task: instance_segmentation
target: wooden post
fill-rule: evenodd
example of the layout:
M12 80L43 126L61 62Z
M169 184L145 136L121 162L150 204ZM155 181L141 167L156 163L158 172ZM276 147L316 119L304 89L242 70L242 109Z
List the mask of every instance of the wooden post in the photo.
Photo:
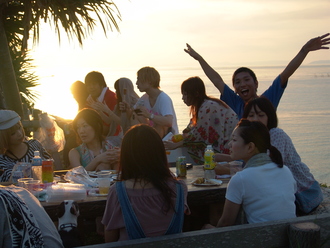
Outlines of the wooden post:
M290 248L319 248L320 246L320 227L316 224L312 222L305 222L303 223L296 223L290 224L289 229L289 236Z

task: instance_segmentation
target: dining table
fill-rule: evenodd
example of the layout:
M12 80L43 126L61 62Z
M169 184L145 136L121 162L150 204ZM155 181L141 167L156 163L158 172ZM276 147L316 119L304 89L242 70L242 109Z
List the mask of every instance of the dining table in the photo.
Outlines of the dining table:
M192 230L197 229L209 218L212 207L210 206L220 206L224 204L227 186L229 179L217 179L221 181L219 185L209 184L211 185L198 185L200 186L193 185L194 180L204 177L204 170L202 165L193 165L192 168L188 169L185 177L178 177L177 180L182 180L186 183L188 190L187 199L187 203L190 209L191 213L190 215L185 217L186 226L186 230ZM99 216L103 216L107 200L107 196L88 196L83 200L76 201L78 204L80 212L80 218L87 219L94 219ZM53 221L57 221L57 211L58 207L61 202L49 202L45 201L40 203ZM176 167L170 167L170 169L175 175L176 171ZM198 219L200 219L200 224L197 224L197 227L193 227Z

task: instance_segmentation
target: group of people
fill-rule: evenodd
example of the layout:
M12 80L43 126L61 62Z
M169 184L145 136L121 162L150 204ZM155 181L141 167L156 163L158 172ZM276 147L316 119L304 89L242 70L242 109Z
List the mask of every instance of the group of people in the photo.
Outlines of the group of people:
M246 212L248 224L293 217L310 213L320 204L323 198L320 186L298 155L290 138L285 132L277 127L276 109L290 77L300 65L310 51L329 48L330 41L329 33L308 41L268 89L261 96L257 96L258 82L257 77L251 69L242 67L235 71L233 77L233 90L224 82L219 74L188 44L185 52L198 61L208 77L221 93L221 99L211 98L206 94L204 82L198 77L190 77L181 84L182 101L190 108L191 120L183 131L183 140L177 143L161 140L168 132L178 133L177 119L171 97L160 89L160 74L154 67L143 67L137 73L136 87L145 94L140 97L134 91L133 83L128 78L121 78L114 83L115 93L108 88L102 73L94 71L87 74L84 82L76 81L71 89L79 105L79 112L71 124L79 141L67 152L70 168L80 166L92 171L108 169L119 170L119 180L110 189L104 215L102 219L106 242L163 235L181 232L184 215L191 213L187 204L187 186L181 181L176 179L169 169L165 151L182 147L196 164L203 164L203 154L206 146L211 145L216 153L215 157L216 161L243 160L245 165L243 170L235 174L231 179L227 189L224 211L218 223L218 227L233 225L241 207ZM27 140L19 116L12 110L0 110L0 157L1 181L9 181L13 166L18 162L31 162L35 150L40 151L40 155L44 160L51 157L37 140ZM8 192L12 192L13 188L7 188Z

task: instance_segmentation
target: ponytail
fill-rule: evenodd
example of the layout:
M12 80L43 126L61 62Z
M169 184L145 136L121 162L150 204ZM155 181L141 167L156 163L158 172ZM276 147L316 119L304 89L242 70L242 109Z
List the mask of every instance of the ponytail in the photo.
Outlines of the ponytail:
M279 150L275 147L271 145L269 148L269 156L273 162L277 164L279 168L282 168L283 166L283 161L282 156Z

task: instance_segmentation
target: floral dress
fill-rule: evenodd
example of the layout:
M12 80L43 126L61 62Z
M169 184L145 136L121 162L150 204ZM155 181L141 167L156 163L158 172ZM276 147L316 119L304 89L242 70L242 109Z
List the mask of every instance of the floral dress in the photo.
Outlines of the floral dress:
M238 118L236 114L230 107L226 108L226 107L212 100L205 100L201 106L198 111L198 117L197 122L194 126L191 120L186 129L188 135L185 137L183 145L187 148L189 154L196 164L203 164L204 160L204 151L207 145L212 145L215 153L222 153L229 154L229 148L228 144L233 130L238 122Z

